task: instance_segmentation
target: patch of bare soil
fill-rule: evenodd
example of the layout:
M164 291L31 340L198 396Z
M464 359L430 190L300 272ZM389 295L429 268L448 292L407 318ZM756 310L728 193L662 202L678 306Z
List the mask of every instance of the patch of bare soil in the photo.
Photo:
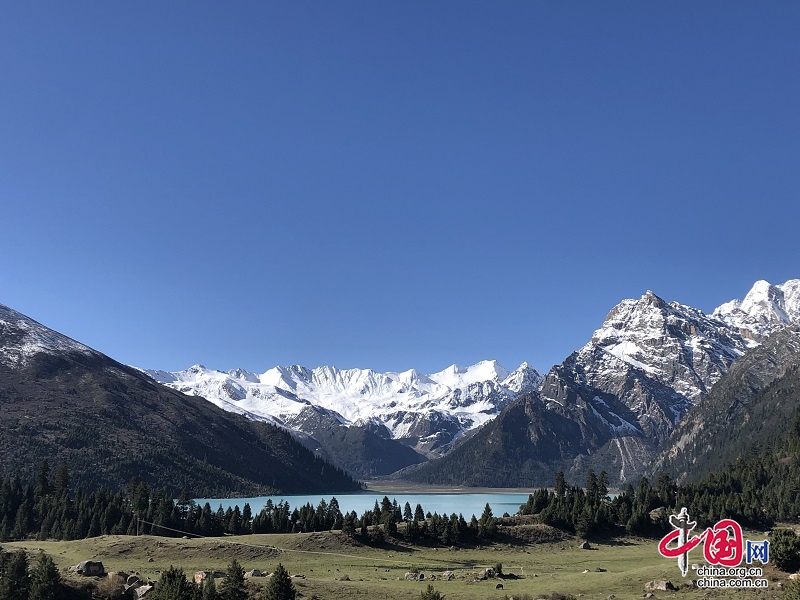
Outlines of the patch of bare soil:
M344 534L332 532L316 532L318 533L300 534L292 546L292 549L311 551L315 550L322 551L340 551L363 547L361 543Z

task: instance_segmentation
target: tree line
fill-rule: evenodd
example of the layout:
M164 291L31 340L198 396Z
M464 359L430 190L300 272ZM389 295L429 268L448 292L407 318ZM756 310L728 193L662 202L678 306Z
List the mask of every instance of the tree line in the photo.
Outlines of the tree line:
M343 514L336 498L293 508L286 502L269 502L255 515L249 505L213 510L208 503L200 506L183 493L177 500L134 478L125 491L113 491L102 487L92 491L72 490L69 471L62 463L53 474L46 460L39 465L32 480L24 483L18 474L0 476L0 541L29 538L69 540L109 534L150 534L163 536L306 532L340 530L367 543L379 542L381 538L401 536L413 542L438 543L450 546L472 537L488 538L496 534L497 520L489 513L466 521L462 515L442 515L425 513L420 505L401 507L387 498L359 516L355 511ZM800 419L796 420L786 435L753 448L737 460L699 482L679 485L665 472L629 485L613 499L608 496L608 474L588 471L584 487L568 484L563 473L557 474L553 489L538 489L521 508L521 513L536 515L541 522L584 537L624 527L629 534L656 535L669 528L666 513L685 506L702 527L730 517L752 528L770 528L776 521L796 522L800 517ZM651 517L652 511L662 508L661 512Z
M208 502L200 506L185 492L176 500L134 478L125 491L114 492L103 487L91 491L71 490L69 470L61 464L53 475L46 460L37 469L34 480L24 484L19 474L0 476L0 541L18 540L27 538L69 540L106 535L132 535L143 534L173 537L186 535L209 536L328 531L339 530L366 543L377 543L387 537L399 537L398 524L407 523L401 535L413 542L439 543L450 546L470 536L491 537L496 531L496 521L488 504L480 520L473 516L469 524L462 515L442 515L426 513L418 503L413 511L409 503L402 507L387 497L359 516L354 510L343 514L336 498L321 501L316 507L309 503L293 509L286 500L274 504L270 498L262 510L254 514L249 504L213 510Z

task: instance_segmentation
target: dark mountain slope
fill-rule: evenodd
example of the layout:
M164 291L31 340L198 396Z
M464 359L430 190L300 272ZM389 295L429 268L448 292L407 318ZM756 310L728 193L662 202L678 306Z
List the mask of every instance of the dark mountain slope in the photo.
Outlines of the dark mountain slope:
M390 437L390 433L384 426L371 423L362 426L352 425L348 427L341 423L332 412L319 407L308 406L294 419L289 420L286 424L308 434L303 444L357 477L375 477L388 475L404 467L428 460L413 449Z
M554 472L564 469L571 463L571 458L585 450L580 423L553 411L546 410L536 394L530 394L516 401L467 440L456 446L446 457L403 471L403 477L415 481L434 484L510 487L551 485Z
M729 371L712 389L703 402L692 409L678 426L653 465L651 472L663 470L672 474L682 481L695 481L784 436L790 427L800 406L800 326L792 326L773 334L760 346L752 350L732 366Z
M67 465L76 484L81 487L103 485L122 489L135 475L154 487L176 494L185 488L193 495L253 494L279 490L283 492L332 492L358 489L357 483L345 473L316 457L282 430L223 411L203 399L182 394L158 384L145 375L54 332L0 304L0 463L4 471L30 474L43 459Z

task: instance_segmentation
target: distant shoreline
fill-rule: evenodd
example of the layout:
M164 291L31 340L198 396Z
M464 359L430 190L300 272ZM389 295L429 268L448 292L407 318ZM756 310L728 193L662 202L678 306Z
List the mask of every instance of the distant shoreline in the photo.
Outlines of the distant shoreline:
M437 494L457 493L472 494L512 494L516 493L523 494L533 494L542 487L512 487L504 488L457 486L426 484L402 480L392 480L376 479L362 482L367 486L362 493L378 493ZM607 491L612 498L620 494L622 490L614 488ZM554 487L546 487L550 492Z
M475 494L490 493L506 494L519 493L534 493L538 488L519 487L509 488L474 487L425 484L401 480L369 480L364 482L366 486L365 492L422 494L429 493L433 494L460 493L471 493Z

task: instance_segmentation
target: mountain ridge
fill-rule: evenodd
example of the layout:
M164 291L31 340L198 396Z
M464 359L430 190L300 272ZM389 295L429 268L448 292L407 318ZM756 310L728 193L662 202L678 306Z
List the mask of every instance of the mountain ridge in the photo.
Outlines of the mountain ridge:
M218 371L195 365L181 372L135 371L180 392L203 398L228 411L290 430L308 448L363 477L388 475L392 470L408 468L415 477L433 466L412 466L430 458L472 455L474 464L448 470L455 479L478 481L468 470L477 469L489 479L472 485L494 485L491 469L477 463L484 457L498 453L463 450L469 444L498 444L520 464L538 465L536 471L562 468L576 478L589 468L610 470L620 484L643 473L660 445L669 439L686 414L700 403L733 366L780 330L800 320L800 279L776 285L758 280L742 300L732 300L717 307L710 315L690 306L664 300L650 290L637 299L624 299L613 308L588 342L543 376L525 362L512 372L495 361L483 361L467 367L453 365L429 375L413 370L381 373L368 369L308 368L298 365L272 368L260 374L240 369ZM0 313L0 365L10 369L34 369L36 377L70 367L61 363L64 355L90 360L105 356L30 320L9 328L6 310ZM482 432L499 430L503 443ZM552 437L551 431L558 431L575 439ZM512 481L509 472L502 479Z
M175 389L204 397L223 408L273 423L300 428L299 416L311 405L336 415L342 425L350 426L373 422L382 424L394 440L420 439L413 445L423 453L451 443L465 432L486 422L516 397L535 388L541 380L541 374L525 362L513 371L508 371L497 362L488 360L466 367L454 364L436 373L422 374L415 370L381 373L368 369L342 369L326 366L310 369L302 366L274 367L260 374L237 369L218 371L196 365L186 370L171 373L153 370L142 370L158 381ZM434 445L427 437L441 437L442 431L432 431L425 423L431 420L448 423L449 435Z
M307 450L281 429L220 410L207 401L162 386L147 376L59 333L6 306L0 304L0 463L7 472L19 471L32 477L34 468L44 460L66 464L76 485L89 488L101 485L121 490L135 477L177 496L184 488L197 495L302 491L321 492L356 490L360 487L351 477Z
M436 463L410 469L403 474L414 481L492 486L498 480L511 485L528 485L536 471L544 472L535 485L549 485L555 472L561 469L579 481L589 468L608 471L613 483L620 484L642 475L678 423L723 377L731 366L769 336L800 314L800 281L792 280L778 286L757 282L744 301L732 301L721 306L710 316L697 309L674 302L668 303L649 290L640 298L623 300L613 308L588 343L547 372L536 394L528 395L507 407L497 418ZM513 458L519 479L498 474L481 463L481 457L498 456L495 449L505 447L503 454ZM550 431L571 431L569 440L550 435ZM525 465L538 465L534 471Z

